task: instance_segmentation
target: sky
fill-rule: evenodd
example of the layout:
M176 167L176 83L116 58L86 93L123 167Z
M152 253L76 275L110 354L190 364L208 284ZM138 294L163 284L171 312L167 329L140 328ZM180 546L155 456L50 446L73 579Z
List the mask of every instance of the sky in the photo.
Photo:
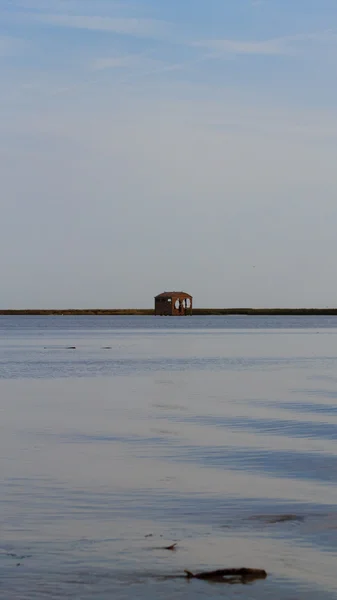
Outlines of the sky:
M154 295L166 290L184 290L192 294L197 307L312 307L337 306L336 252L337 248L337 75L337 1L331 0L0 0L0 308L152 308Z

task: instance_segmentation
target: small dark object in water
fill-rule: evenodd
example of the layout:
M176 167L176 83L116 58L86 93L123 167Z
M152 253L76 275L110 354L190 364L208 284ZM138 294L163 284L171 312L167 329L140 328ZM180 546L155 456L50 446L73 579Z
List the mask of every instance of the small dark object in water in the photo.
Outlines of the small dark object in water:
M302 516L289 514L285 514L285 515L276 516L269 519L268 522L272 524L293 521L304 521L304 517Z
M212 571L205 572L201 572L194 574L187 570L184 571L188 579L193 578L204 580L212 581L233 583L237 581L244 583L250 582L259 579L264 579L268 576L265 570L258 569L244 568L228 568L226 569L220 569Z
M153 534L151 533L146 535L145 534L145 538L153 537Z
M105 347L103 347L101 348L107 350L110 349L112 348L109 346Z
M294 522L300 522L304 521L304 516L293 514L282 514L278 515L265 515L261 516L253 517L253 519L257 519L261 521L263 521L268 524L273 524L293 521Z
M73 349L73 350L77 348L74 346L70 346L65 349Z
M17 567L21 565L21 563L17 563L16 566Z
M178 542L174 543L171 545L164 548L164 549L173 551L174 550L176 549L177 543Z

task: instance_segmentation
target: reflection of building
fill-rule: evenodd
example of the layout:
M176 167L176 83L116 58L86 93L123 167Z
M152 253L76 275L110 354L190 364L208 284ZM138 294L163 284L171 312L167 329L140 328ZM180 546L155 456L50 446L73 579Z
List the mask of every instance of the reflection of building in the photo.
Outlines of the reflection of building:
M188 315L192 314L192 296L186 293L182 292L163 292L155 297L155 315L167 316L176 315L174 316L184 315Z

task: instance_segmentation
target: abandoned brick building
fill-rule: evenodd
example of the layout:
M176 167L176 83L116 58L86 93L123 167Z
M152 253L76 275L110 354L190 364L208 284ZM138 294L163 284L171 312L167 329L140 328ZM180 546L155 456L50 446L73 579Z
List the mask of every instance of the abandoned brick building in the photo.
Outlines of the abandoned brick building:
M155 297L155 315L166 316L175 316L192 315L192 296L184 292L178 292L174 291L172 292L164 292L160 294Z

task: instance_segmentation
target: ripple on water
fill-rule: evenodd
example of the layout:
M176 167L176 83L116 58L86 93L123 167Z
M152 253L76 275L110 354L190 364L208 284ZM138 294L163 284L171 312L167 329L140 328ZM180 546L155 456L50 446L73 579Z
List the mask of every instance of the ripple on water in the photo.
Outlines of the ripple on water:
M11 321L7 328L0 322L4 335L0 344L0 453L1 465L0 498L0 595L7 599L101 598L153 600L160 598L229 598L295 600L331 600L336 597L337 520L336 461L336 327L337 321L295 321L268 321L244 320L189 320L184 329L180 320L102 320L98 318L52 321ZM184 568L192 571L241 566L267 569L268 579L243 586L224 586L183 579ZM175 552L164 549L177 541ZM311 332L311 322L323 335Z

